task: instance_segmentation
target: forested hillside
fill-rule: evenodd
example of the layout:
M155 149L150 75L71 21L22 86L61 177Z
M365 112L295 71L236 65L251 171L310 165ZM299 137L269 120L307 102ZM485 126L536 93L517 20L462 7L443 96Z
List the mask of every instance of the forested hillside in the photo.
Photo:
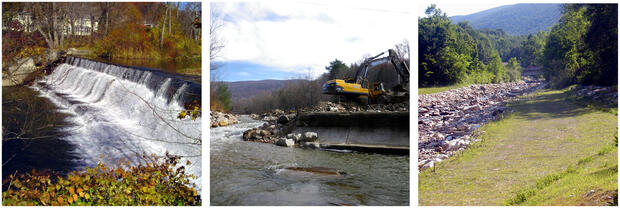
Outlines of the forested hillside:
M260 93L267 91L272 91L277 90L281 88L290 82L297 82L301 80L295 79L293 80L268 80L248 81L226 82L228 86L228 90L231 94L232 102L245 98L250 98Z
M476 30L467 23L463 22L457 24L453 24L446 14L434 5L431 5L426 11L427 17L419 18L419 35L418 39L419 43L419 82L420 86L430 86L463 83L494 83L517 80L520 76L518 70L512 69L507 69L502 65L502 61L493 41L486 35Z
M544 66L545 77L554 87L560 87L575 83L603 85L617 85L617 4L567 4L561 6L562 14L558 24L554 25L549 33L542 31L535 34L516 36L509 35L502 29L490 29L476 30L466 22L452 23L442 11L434 5L430 6L426 11L427 17L419 18L419 74L421 87L458 84L485 83L493 83L518 80L521 73L513 67L519 65L523 67ZM511 62L505 68L500 62Z
M507 5L468 15L450 17L453 23L468 21L475 29L503 29L507 34L514 35L523 35L534 34L543 31L548 31L558 20L561 15L561 4L516 4L514 5Z

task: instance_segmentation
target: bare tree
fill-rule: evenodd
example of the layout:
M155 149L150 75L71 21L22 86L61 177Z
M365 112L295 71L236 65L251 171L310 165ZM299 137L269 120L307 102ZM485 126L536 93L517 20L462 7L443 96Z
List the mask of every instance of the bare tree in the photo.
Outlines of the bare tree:
M209 36L210 34L210 69L215 70L220 66L215 63L216 59L220 57L220 53L225 46L225 42L219 35L219 30L223 27L223 23L220 15L216 8L212 4L211 11Z
M50 49L54 49L59 48L63 43L65 34L64 36L65 25L62 23L66 20L67 12L66 7L60 6L58 5L62 3L51 2L53 3L28 3L26 8L30 9L30 12L32 16L32 24L36 29L44 38Z
M166 19L168 12L168 8L166 4L164 4L164 8L165 10L162 23L162 28L160 40L160 48L163 48L163 43L165 31Z
M395 45L395 50L401 60L410 60L410 50L409 43L407 39L404 39L402 42Z

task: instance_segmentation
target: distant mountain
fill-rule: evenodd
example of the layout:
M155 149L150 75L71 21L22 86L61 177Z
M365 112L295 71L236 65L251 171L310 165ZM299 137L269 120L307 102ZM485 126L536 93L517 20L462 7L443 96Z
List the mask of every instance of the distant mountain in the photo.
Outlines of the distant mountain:
M524 35L536 33L540 31L547 31L556 23L557 23L561 15L561 4L516 4L497 7L469 15L457 16L450 17L453 23L467 21L470 25L476 29L502 29L507 33L511 35Z
M281 88L286 84L292 82L296 82L300 80L260 80L258 81L248 81L226 82L229 92L231 92L231 97L232 101L236 101L245 98L249 98L254 96L262 92L268 91L272 91L277 90Z

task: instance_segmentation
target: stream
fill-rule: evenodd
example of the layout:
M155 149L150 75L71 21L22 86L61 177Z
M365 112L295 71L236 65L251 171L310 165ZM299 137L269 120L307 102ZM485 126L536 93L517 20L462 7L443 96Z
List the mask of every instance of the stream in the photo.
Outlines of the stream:
M269 144L243 141L241 137L245 130L262 125L260 121L253 120L248 116L242 115L239 124L224 127L212 128L210 144L211 150L210 195L211 205L392 205L404 206L409 205L409 155L403 156L362 153L354 152L338 152L313 149L287 148ZM338 169L347 173L346 175L326 175L285 170L286 167L322 167Z

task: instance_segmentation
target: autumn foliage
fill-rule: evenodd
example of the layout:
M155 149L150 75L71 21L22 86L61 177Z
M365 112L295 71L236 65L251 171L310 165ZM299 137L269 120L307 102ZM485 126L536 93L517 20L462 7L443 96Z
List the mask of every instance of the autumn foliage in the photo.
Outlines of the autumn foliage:
M74 171L65 176L59 176L43 172L34 171L30 173L12 175L3 181L3 187L8 187L3 193L3 205L50 205L54 206L65 205L103 205L116 206L139 205L201 205L201 199L196 189L192 188L190 180L196 176L186 174L184 166L178 165L179 157L166 154L166 157L160 158L153 156L143 156L143 159L153 161L143 165L133 166L126 162L113 168L101 163L94 168L89 168L85 171ZM190 165L189 160L186 165Z
M162 28L156 25L153 27L148 27L143 24L142 13L137 9L135 4L127 3L124 8L126 16L128 16L127 20L110 29L110 31L94 43L94 51L97 56L106 58L159 59L174 59L178 61L188 59L200 55L201 51L199 43L186 36L181 29L181 25L176 18L172 18L172 23L166 23L166 27L171 26L173 31L170 33L171 28L164 29L163 42L160 48L160 43L162 36Z

